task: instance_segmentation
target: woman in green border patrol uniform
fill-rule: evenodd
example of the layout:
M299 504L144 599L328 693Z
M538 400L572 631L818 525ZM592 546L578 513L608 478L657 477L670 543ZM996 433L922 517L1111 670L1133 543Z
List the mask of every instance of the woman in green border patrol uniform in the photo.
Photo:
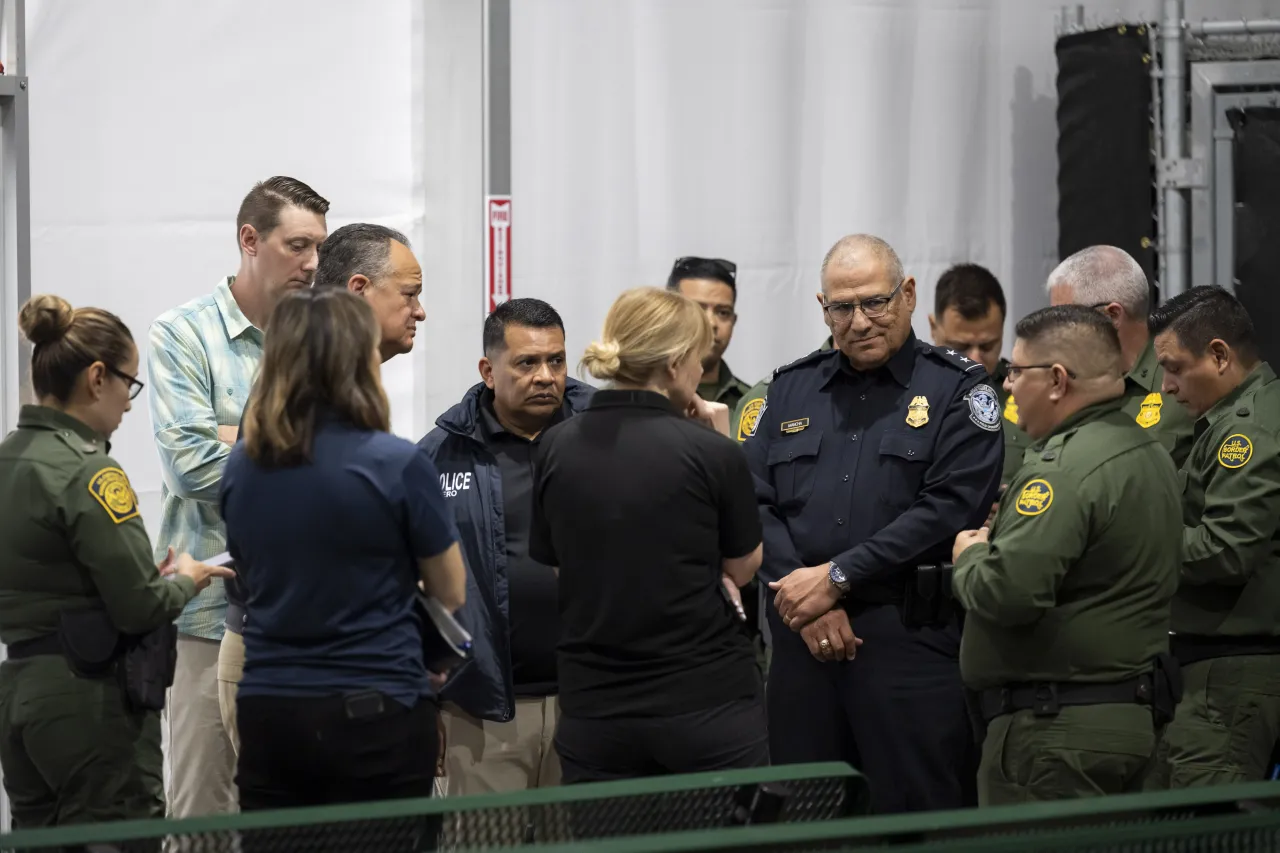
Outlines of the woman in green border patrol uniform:
M185 554L157 569L129 479L108 454L108 441L143 384L135 378L140 358L128 328L114 315L97 308L73 309L64 299L47 295L32 297L21 309L18 325L33 344L32 383L40 405L22 407L18 428L0 443L0 639L7 647L8 660L0 664L0 764L15 829L164 815L159 711L132 711L125 697L119 662L109 651L101 654L103 675L83 676L75 673L63 648L99 651L120 647L119 635L143 635L171 622L211 576L231 576L230 570L197 563ZM66 614L81 620L96 610L106 612L103 634L85 638L67 629Z

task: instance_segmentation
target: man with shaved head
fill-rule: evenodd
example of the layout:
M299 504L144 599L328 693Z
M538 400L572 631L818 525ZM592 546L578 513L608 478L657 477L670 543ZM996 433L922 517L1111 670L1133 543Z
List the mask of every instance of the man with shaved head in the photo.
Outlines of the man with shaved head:
M961 769L972 746L958 664L959 628L946 565L955 534L982 522L996 497L1004 455L999 400L982 365L959 352L922 343L911 332L917 287L892 248L878 237L856 235L839 240L824 259L818 300L834 344L777 371L743 445L755 478L765 534L765 558L760 573L772 590L767 614L774 647L767 692L772 763L848 761L870 778L874 809L880 813L953 808L963 805L965 785Z
M1175 465L1154 434L1139 427L1124 410L1125 380L1122 341L1110 319L1090 307L1067 305L1042 309L1019 321L1006 383L1018 406L1019 424L1034 442L989 528L963 531L954 541L954 594L967 613L959 661L974 715L985 730L977 786L981 806L1139 791L1156 751L1158 730L1172 719L1179 692L1177 667L1168 653L1171 601L1177 588L1181 536L1180 493Z
M1151 430L1170 453L1178 467L1185 462L1193 440L1193 422L1186 412L1161 390L1164 372L1158 362L1147 326L1147 317L1150 311L1150 287L1145 273L1135 259L1117 247L1099 245L1080 250L1063 261L1049 276L1046 284L1051 305L1080 304L1105 314L1116 328L1122 352L1121 363L1125 376L1125 402L1123 408L1142 428Z

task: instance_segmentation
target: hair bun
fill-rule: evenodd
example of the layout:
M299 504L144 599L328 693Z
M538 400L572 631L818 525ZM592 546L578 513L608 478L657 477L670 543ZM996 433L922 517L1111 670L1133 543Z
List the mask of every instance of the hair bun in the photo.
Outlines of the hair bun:
M37 346L55 342L63 337L71 327L74 317L73 307L64 299L54 295L42 294L31 297L22 307L19 314L19 327L27 339Z
M616 376L621 366L620 356L621 346L615 339L602 342L594 342L588 346L583 358L583 364L586 368L595 378L603 380L611 380Z

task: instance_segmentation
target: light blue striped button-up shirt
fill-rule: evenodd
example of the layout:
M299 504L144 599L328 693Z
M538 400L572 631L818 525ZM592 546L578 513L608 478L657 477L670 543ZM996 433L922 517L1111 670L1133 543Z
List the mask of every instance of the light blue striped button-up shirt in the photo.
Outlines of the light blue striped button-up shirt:
M226 536L218 505L220 481L232 444L219 435L218 427L237 427L263 353L263 333L249 322L232 296L233 275L220 281L213 292L162 314L150 327L148 360L150 412L163 475L162 493L163 515L156 543L157 562L171 545L177 553L187 552L197 559L206 559L226 549ZM218 641L223 634L226 599L222 580L216 579L189 603L176 623L181 634Z

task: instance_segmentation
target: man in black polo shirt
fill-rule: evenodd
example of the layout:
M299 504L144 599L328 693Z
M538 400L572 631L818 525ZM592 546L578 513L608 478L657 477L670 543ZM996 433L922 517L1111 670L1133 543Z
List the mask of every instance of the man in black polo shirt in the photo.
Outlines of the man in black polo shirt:
M516 299L500 305L486 320L483 333L484 355L479 365L482 382L471 388L460 402L444 414L419 445L428 450L441 474L443 494L454 510L468 567L468 602L457 616L475 640L473 663L442 688L447 792L451 795L510 791L559 784L560 768L552 744L557 718L556 646L560 635L557 582L554 569L529 557L532 504L532 455L543 430L584 408L593 389L568 377L562 318L549 304L537 299Z

